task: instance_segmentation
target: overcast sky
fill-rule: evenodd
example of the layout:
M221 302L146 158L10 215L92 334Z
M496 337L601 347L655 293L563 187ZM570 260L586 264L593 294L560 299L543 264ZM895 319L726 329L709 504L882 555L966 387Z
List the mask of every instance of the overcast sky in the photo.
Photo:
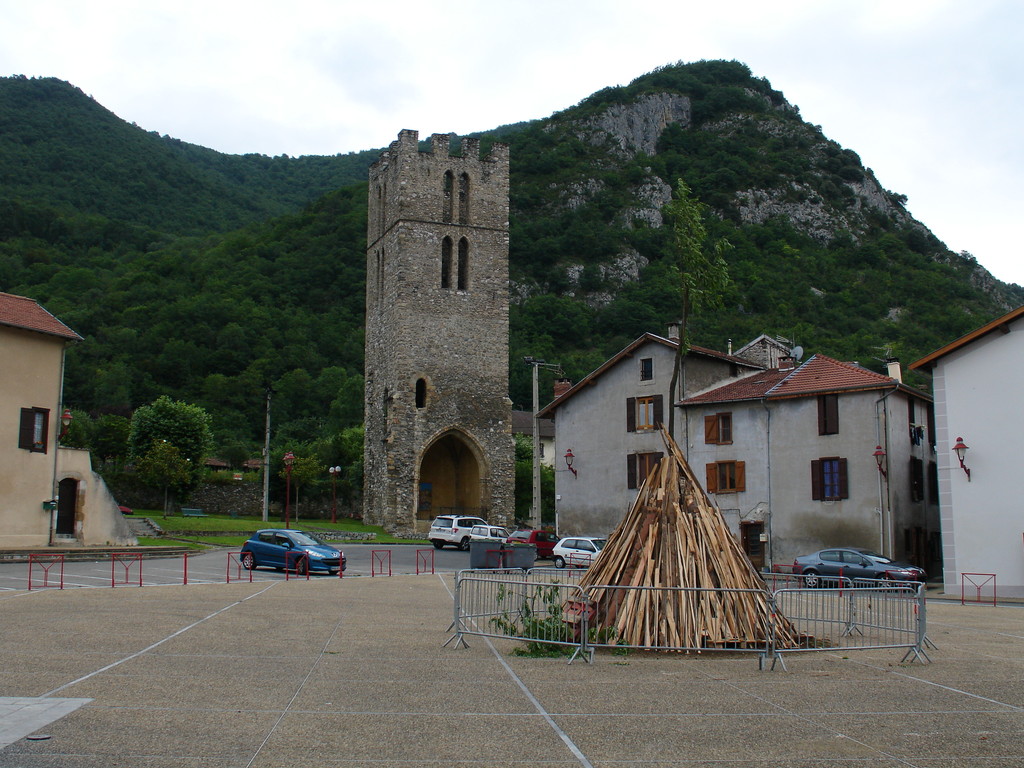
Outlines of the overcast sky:
M506 3L441 0L430 2L346 0L140 2L136 0L0 0L0 75L54 76L72 83L125 120L149 130L228 153L333 154L387 146L401 130L464 133L546 116L575 104L600 88L623 84L663 64L712 58L737 59L768 80L831 138L857 153L887 189L909 196L909 210L952 249L969 251L999 279L1024 285L1017 221L1024 206L1024 154L1019 137L1024 120L1024 4L1016 0L765 0L656 0L631 4L620 0L518 0Z

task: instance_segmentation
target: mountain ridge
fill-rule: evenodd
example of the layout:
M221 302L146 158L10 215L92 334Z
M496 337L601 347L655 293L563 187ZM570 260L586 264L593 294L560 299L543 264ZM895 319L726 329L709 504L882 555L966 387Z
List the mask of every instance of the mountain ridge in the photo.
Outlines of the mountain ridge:
M607 88L552 116L473 134L483 142L507 141L512 156L510 396L521 407L529 403L529 370L517 362L526 355L557 361L577 381L644 331L659 332L678 315L677 285L662 208L680 178L709 209L709 234L730 240L731 283L722 312L697 315L692 322L695 343L720 350L768 331L837 358L871 360L885 352L913 359L1024 301L1024 289L997 281L968 255L953 253L907 211L905 197L886 190L859 158L804 121L779 91L736 61L668 65L622 86ZM54 79L1 78L0 94L0 290L31 295L87 338L68 355L68 398L85 412L126 412L164 393L201 404L213 413L219 444L239 440L252 447L261 435L265 387L278 391L280 440L326 435L361 422L362 308L365 271L365 170L380 150L321 157L230 156L132 127L70 85Z

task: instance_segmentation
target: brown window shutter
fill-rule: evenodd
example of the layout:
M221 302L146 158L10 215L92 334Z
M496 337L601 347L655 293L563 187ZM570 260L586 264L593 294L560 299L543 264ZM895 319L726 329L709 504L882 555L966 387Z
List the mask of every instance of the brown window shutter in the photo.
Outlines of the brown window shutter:
M717 463L710 463L706 465L706 491L710 493L716 493L718 488L717 482L718 478Z
M627 457L627 488L632 489L637 489L637 479L636 454L629 454Z
M847 460L844 458L840 458L838 463L839 475L839 498L844 499L849 498L847 471Z
M636 432L636 398L627 398L626 404L627 410L626 416L627 432Z
M735 464L735 475L736 491L745 491L745 462L737 461Z
M812 460L811 464L812 484L812 500L822 500L822 472L820 460Z
M25 449L31 450L33 446L34 420L34 409L21 409L18 448Z
M716 444L718 441L718 421L716 415L706 415L704 418L704 439L706 444Z
M654 424L656 428L660 427L664 422L663 399L663 395L655 395L653 402L653 410Z

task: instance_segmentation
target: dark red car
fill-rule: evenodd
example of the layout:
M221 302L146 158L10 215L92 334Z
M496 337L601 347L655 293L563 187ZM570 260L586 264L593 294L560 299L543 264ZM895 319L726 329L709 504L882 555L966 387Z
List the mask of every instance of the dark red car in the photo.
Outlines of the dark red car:
M513 531L506 540L507 543L519 543L532 544L536 546L537 558L551 559L554 545L559 541L559 537L553 533L549 531L538 529L533 530L525 529Z

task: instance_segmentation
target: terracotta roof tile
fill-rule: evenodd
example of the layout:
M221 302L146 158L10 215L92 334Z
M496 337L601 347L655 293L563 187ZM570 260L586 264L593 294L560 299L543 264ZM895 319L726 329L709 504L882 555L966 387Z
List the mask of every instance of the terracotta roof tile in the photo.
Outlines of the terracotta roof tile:
M826 356L816 354L795 370L768 394L772 398L780 398L849 390L872 389L895 386L898 382L891 377L876 373L853 363L842 362Z
M823 355L814 355L798 368L783 370L768 370L705 392L682 401L682 405L761 399L782 399L845 391L869 390L896 387L912 391L891 377L876 373L854 363L841 362ZM922 396L927 397L924 393L915 393Z
M793 372L789 370L771 370L763 371L706 392L693 396L682 401L684 405L696 404L712 402L729 402L763 398L787 376Z
M60 337L71 340L81 340L81 336L67 326L46 310L33 299L6 293L0 293L0 324Z

